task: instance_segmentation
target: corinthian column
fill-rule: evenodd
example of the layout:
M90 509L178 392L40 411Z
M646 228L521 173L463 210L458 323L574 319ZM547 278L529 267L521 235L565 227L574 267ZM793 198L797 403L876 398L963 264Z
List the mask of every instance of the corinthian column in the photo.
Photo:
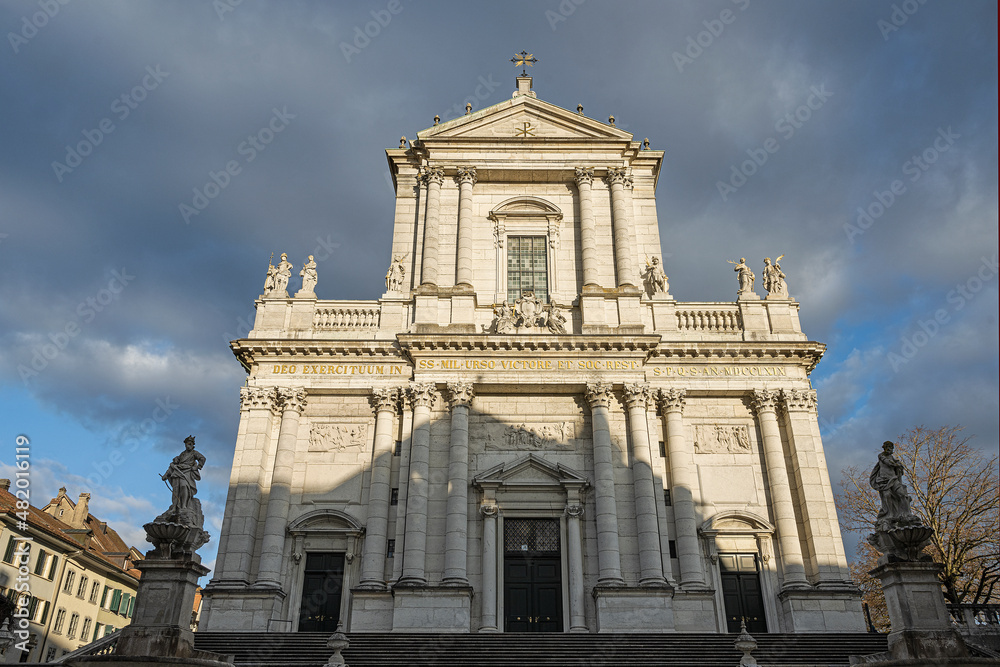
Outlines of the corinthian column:
M413 383L410 388L410 395L413 406L413 432L410 457L406 515L402 576L397 585L417 586L426 584L425 562L426 557L427 503L428 494L430 410L437 396L437 391L433 383Z
M803 560L791 492L776 412L779 398L779 392L763 389L753 391L750 396L751 407L756 414L761 431L770 492L770 499L776 522L777 536L781 551L781 564L785 588L808 586L804 571Z
M295 455L299 418L306 405L306 389L279 387L275 392L282 409L277 446L267 502L267 509L256 585L277 588L281 588L280 578L290 498L290 492Z
M467 513L468 467L468 426L469 408L473 394L472 383L456 382L447 384L449 399L451 407L451 425L449 475L447 503L445 557L443 584L467 586L467 535L468 517Z
M584 512L583 504L573 503L568 503L565 510L567 517L567 555L569 580L570 632L588 632L585 616L583 570L581 518Z
M598 285L598 259L596 239L596 221L593 208L592 193L593 168L575 168L575 180L579 193L580 215L580 229L583 275L583 285Z
M473 186L477 180L477 173L475 167L458 167L457 178L460 187L459 198L459 212L457 242L457 261L456 284L472 286L473 274L473 233L471 228L472 222L472 194Z
M480 628L480 632L498 632L497 617L497 564L497 526L498 506L492 502L484 503L479 507L483 517L482 566L482 624Z
M699 485L694 467L692 447L685 437L682 413L685 402L685 389L667 389L660 392L661 410L664 417L666 430L666 445L670 472L672 500L681 583L681 588L704 588L705 580L697 532L697 520L694 499Z
M376 417L366 533L361 569L360 588L381 589L385 587L384 571L385 565L388 516L391 491L390 484L390 466L394 441L392 433L393 420L397 407L398 392L394 389L373 389L371 400L376 413Z
M635 282L635 271L633 265L632 240L633 236L631 212L627 209L624 187L631 187L632 177L627 175L625 168L610 168L605 179L611 189L613 234L615 254L617 286L621 287L625 285L634 286Z
M427 204L425 221L422 266L422 284L437 285L438 281L438 260L440 205L440 191L444 178L444 169L435 167L427 169L423 177L427 184Z
M632 449L633 471L633 481L639 552L640 574L640 585L645 586L665 585L666 581L663 575L663 566L653 478L647 420L647 406L651 397L650 387L642 382L624 385L624 394L628 412Z
M586 396L592 412L592 426L594 457L596 517L598 548L599 573L598 586L624 586L624 581L621 574L621 569L612 446L609 422L609 408L612 397L610 385L600 382L588 384Z

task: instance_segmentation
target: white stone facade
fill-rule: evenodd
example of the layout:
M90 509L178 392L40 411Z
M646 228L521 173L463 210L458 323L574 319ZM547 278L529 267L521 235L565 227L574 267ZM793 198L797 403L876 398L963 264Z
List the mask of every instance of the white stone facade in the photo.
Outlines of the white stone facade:
M529 615L533 628L570 632L680 631L726 632L735 606L723 591L737 581L759 592L741 592L739 605L761 602L759 622L772 632L863 631L860 600L849 578L808 375L825 351L800 331L796 301L742 294L736 302L680 303L642 280L649 257L662 257L654 197L663 152L648 150L621 129L536 99L528 77L520 77L513 99L420 132L411 146L386 151L397 194L392 256L404 265L402 284L376 301L333 301L269 294L258 300L254 331L231 346L248 373L216 573L205 590L202 630L295 630L304 601L318 596L305 564L312 553L343 555L339 616L349 631L502 632L512 627L513 577L505 528L525 519L553 520L559 532L550 572L518 588L548 598L548 626ZM495 306L508 298L508 249L513 236L543 237L548 300L566 314L565 334L549 328L524 305L515 331L496 334ZM736 558L757 572L732 576L721 569Z

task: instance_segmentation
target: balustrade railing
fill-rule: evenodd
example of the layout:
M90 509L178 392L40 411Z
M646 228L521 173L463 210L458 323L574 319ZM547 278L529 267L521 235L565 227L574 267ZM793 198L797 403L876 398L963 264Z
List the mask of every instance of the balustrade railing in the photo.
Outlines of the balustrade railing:
M317 305L313 321L313 329L328 330L354 330L378 328L380 320L380 305L376 302L351 302L343 304L327 305Z
M738 332L742 329L738 307L734 305L731 307L721 308L717 306L704 308L678 308L676 312L677 326L680 331L707 332Z
M1000 634L1000 604L971 604L967 603L959 604L950 603L946 605L954 625L963 626L971 633L983 633Z

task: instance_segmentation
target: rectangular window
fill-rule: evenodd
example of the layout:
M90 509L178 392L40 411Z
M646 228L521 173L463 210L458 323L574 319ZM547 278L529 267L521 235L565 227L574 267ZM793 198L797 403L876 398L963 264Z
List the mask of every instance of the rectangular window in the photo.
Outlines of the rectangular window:
M387 542L387 547L386 558L394 558L395 546L395 539L388 539Z
M46 654L46 662L50 662L55 659L57 650L57 648L53 646L48 648Z
M45 625L48 615L49 608L51 603L45 600L41 607L40 618L36 619L37 623L41 625Z
M63 592L69 594L70 594L72 590L76 572L70 570L65 573Z
M89 600L91 604L96 604L98 599L99 594L101 589L100 583L95 581L92 585L90 596L90 600Z
M58 561L58 556L52 555L50 562L48 573L44 577L49 580L53 580L55 575Z
M676 541L672 540L668 540L669 556L671 558L677 558Z
M521 297L524 290L532 290L541 303L548 303L547 258L547 245L545 236L509 236L507 240L507 283L508 301L512 304Z
M59 609L57 612L53 628L52 629L53 633L61 634L63 626L65 621L66 611L65 609Z
M110 611L118 613L121 604L122 598L122 591L118 589L115 589L109 607Z
M75 637L80 618L78 613L72 613L67 631L67 638L72 639Z
M659 441L659 454L661 458L666 458L665 443L664 441Z
M39 551L35 567L33 572L37 575L42 575L45 569L47 558L47 552L43 549L39 549Z
M85 597L87 591L89 580L88 576L82 576L79 584L77 590L76 596L81 599Z
M399 490L400 489L396 488L391 489L390 504L394 506L398 505L399 497Z
M664 492L664 500L665 506L672 506L671 492L669 489L665 489Z
M16 545L16 541L13 536L9 536L6 547L4 552L3 561L7 563L11 563L13 559L13 556Z
M393 454L395 456L401 456L402 450L402 440L397 440L395 444L395 446Z
M126 592L123 595L119 610L120 615L127 616L131 597L130 593Z
M93 637L92 641L97 641L97 639L101 637L101 631L104 625L100 623L96 623L95 626Z
M92 621L89 617L84 619L80 634L81 639L85 639L90 636L90 630Z
M104 586L103 594L101 598L100 607L103 608L107 608L106 605L108 594L111 590L110 586Z

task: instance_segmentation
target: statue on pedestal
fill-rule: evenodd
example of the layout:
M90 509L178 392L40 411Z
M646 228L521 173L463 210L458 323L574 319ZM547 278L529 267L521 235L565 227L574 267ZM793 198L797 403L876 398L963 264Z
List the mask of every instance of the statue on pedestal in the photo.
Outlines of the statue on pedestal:
M287 297L287 288L293 266L287 259L287 253L281 253L281 260L276 268L274 280L273 292L284 293Z
M546 325L549 332L558 335L565 335L567 331L565 326L567 322L566 318L558 307L553 304L549 308L548 315L546 319Z
M738 263L728 259L728 263L734 264L734 270L737 274L739 285L738 296L753 294L755 279L755 275L745 263L746 259L741 257Z
M272 253L268 268L264 286L264 294L265 296L274 291L276 282L277 269L273 264L273 253Z
M315 287L318 281L318 277L317 266L313 255L309 255L307 261L300 272L300 276L302 279L302 287L295 295L308 297L315 296Z
M929 556L921 553L923 547L928 544L933 534L932 529L922 524L921 520L913 514L907 489L902 480L905 470L903 466L894 455L894 442L886 441L870 476L870 485L880 494L881 508L875 523L875 532L867 537L867 541L885 556L887 561L917 561L930 560Z
M658 294L663 294L667 292L669 287L665 273L658 257L654 256L651 260L647 260L646 268L642 274L648 293L651 298Z
M402 256L395 256L391 262L385 278L386 289L391 292L397 292L401 289L405 275L405 268L402 263Z
M788 298L788 293L787 286L785 282L785 274L781 271L779 262L785 255L780 255L772 266L770 258L764 258L765 267L762 273L762 283L768 294L768 298Z
M200 472L207 458L195 449L195 436L189 436L184 440L185 450L175 457L161 477L170 486L172 493L172 501L168 510L159 516L151 523L145 525L148 540L155 545L161 557L171 558L174 552L191 553L208 541L208 533L203 530L204 517L199 499L195 498L197 490L197 481L201 480Z
M515 313L513 309L506 300L498 308L494 308L494 312L495 318L493 327L496 334L507 335L515 333L516 327L517 326Z

